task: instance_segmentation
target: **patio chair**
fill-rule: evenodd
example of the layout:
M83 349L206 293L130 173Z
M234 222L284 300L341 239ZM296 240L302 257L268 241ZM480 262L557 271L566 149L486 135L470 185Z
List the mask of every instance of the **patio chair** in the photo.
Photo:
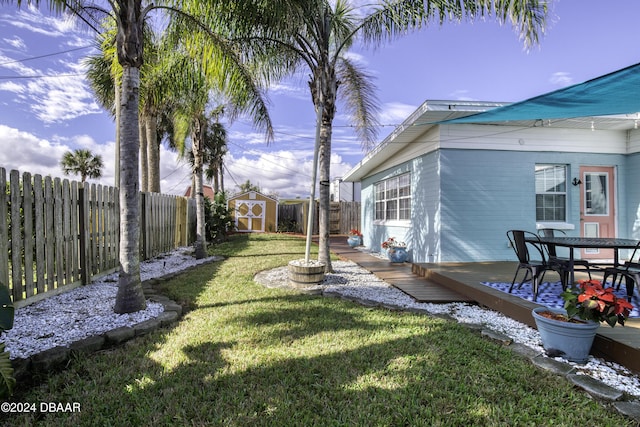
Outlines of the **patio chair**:
M514 250L518 259L518 266L508 293L511 293L515 285L516 280L520 270L525 269L526 273L519 285L519 287L529 280L532 284L533 301L537 301L539 286L543 279L546 271L551 270L555 271L559 274L562 284L563 290L566 289L568 278L568 270L564 269L558 264L550 264L545 256L545 252L537 234L522 230L508 230L507 235L511 246ZM528 239L532 240L529 242L525 241Z
M640 283L640 241L632 253L630 259L623 264L604 268L603 285L607 282L608 276L612 277L612 285L619 289L623 278L625 279L625 283L628 301L631 301L636 283ZM616 286L616 281L618 282Z
M557 256L556 245L544 244L547 254L549 264L558 264L559 268L569 271L570 258ZM573 259L574 271L579 270L587 272L590 280L592 279L591 273L590 264L587 260L577 259ZM549 228L539 229L538 234L544 237L556 237L556 233L566 234L563 230ZM576 266L580 266L577 269Z

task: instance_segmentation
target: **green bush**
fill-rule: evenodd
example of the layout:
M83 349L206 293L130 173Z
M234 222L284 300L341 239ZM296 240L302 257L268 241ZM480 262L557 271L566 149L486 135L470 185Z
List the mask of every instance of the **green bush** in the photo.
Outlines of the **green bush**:
M218 243L226 241L230 232L233 231L234 227L233 219L230 211L227 206L226 193L224 192L218 192L212 202L209 198L205 198L205 213L207 240L212 243Z

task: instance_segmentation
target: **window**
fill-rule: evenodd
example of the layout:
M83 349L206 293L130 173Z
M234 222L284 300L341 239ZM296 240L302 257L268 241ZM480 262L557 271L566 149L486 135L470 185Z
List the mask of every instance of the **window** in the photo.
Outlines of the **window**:
M536 165L535 170L536 210L536 221L566 221L566 203L567 199L566 172L566 166L562 165Z
M411 216L411 197L410 174L407 173L379 182L375 184L375 220L410 220Z

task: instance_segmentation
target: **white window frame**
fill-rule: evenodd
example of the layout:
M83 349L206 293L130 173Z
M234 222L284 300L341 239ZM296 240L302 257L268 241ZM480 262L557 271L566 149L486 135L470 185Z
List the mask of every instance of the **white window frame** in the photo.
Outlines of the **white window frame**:
M569 195L568 180L568 166L564 164L535 164L535 173L534 177L535 183L535 217L537 222L554 223L566 223L568 214L568 199ZM540 219L538 217L538 195L564 195L564 218L556 218L550 219L546 218ZM539 192L537 182L538 178L537 175L540 168L562 168L564 171L564 191L547 191Z
M412 201L411 178L410 173L405 173L379 181L374 184L374 222L377 224L387 224L394 223L405 224L410 223L411 219Z

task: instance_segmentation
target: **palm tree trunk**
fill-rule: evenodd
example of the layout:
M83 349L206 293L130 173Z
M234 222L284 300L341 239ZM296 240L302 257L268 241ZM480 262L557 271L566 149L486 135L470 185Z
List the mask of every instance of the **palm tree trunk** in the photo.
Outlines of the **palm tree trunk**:
M119 189L120 183L120 118L121 114L120 109L120 89L116 83L114 84L115 90L115 120L116 124L115 135L115 182L114 186Z
M192 140L192 148L194 160L193 171L193 177L195 181L196 213L196 218L197 222L196 227L197 235L195 247L195 256L197 260L206 257L207 251L206 232L204 208L203 179L203 164L204 144L203 139L204 123L198 119L195 124Z
M225 191L224 186L224 166L222 160L219 163L219 173L220 187L220 191L224 192Z
M219 171L216 165L213 177L213 188L214 194L217 194L219 191Z
M147 116L146 126L147 138L146 136L147 144L147 158L149 170L148 173L148 190L146 191L160 193L160 174L159 170L160 166L160 159L159 144L157 132L157 118L153 115Z
M143 115L140 119L139 124L140 158L140 170L141 192L149 192L148 183L148 174L149 166L148 168L147 143L146 120L146 116Z
M331 120L328 116L330 115L324 112L320 132L319 171L319 245L318 260L325 264L325 272L329 273L333 271L331 262L329 233L330 229L330 172L331 148Z
M124 64L123 68L120 127L121 133L121 161L119 198L120 204L120 266L118 288L114 309L115 313L129 313L145 309L146 303L141 284L139 252L139 235L140 231L139 222L139 176L138 172L139 162L139 127L138 112L140 73L138 68Z
M323 104L322 115L320 126L319 164L319 237L318 260L325 264L325 272L329 273L333 271L331 262L329 233L330 229L330 177L332 125L335 114L338 83L335 73L335 69L325 64L320 64L315 74L320 83L314 94L315 83L311 86L314 102Z

